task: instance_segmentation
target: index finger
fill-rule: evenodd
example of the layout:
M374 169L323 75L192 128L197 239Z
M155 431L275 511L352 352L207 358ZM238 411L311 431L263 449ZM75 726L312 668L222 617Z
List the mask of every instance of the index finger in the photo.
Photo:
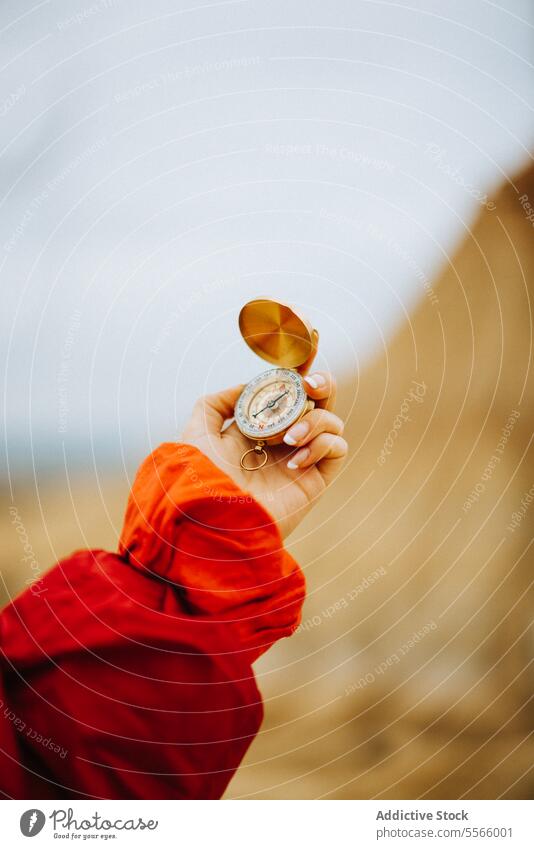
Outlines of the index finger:
M209 432L216 433L220 433L222 427L225 421L233 415L235 405L243 389L243 385L238 385L219 392L203 396L197 402L194 409L194 413Z
M308 396L314 400L317 407L331 410L335 407L336 391L336 383L335 379L331 373L323 371L315 371L303 378Z

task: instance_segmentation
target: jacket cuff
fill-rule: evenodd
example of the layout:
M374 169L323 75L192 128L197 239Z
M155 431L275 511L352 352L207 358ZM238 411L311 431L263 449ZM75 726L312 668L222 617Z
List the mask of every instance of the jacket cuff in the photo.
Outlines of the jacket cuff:
M294 559L285 551L277 525L265 509L194 446L166 442L153 452L141 465L130 495L118 552L133 566L153 573L168 582L170 590L181 594L186 608L190 613L223 622L233 629L241 647L253 650L256 657L281 637L290 635L298 625L305 592L304 576Z

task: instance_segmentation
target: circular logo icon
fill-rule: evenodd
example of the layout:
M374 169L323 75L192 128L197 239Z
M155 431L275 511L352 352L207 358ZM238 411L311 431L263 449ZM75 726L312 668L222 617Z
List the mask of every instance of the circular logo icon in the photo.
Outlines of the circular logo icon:
M38 834L44 827L46 819L45 815L40 809L29 809L23 813L20 819L20 829L23 835L27 837L32 837Z

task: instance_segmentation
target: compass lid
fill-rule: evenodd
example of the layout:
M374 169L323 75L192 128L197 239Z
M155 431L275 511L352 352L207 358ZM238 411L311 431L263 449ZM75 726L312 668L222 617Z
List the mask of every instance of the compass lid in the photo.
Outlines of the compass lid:
M313 358L317 350L318 334L304 317L298 314L291 305L265 298L259 298L250 301L244 305L239 314L239 327L244 340L254 352L264 360L280 367L297 368L307 365Z

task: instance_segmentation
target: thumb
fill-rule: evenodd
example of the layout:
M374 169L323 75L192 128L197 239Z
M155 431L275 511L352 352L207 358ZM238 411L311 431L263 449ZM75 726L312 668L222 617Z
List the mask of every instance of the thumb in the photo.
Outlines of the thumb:
M225 389L215 393L204 396L198 400L195 406L193 417L198 427L202 428L205 432L218 435L225 421L233 416L235 405L245 385L241 384L240 385Z

